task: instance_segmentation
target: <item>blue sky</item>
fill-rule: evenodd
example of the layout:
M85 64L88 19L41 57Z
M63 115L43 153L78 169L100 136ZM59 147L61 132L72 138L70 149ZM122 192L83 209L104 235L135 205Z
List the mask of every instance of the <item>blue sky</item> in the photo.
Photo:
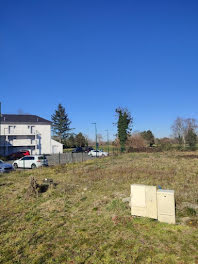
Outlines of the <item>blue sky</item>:
M21 112L34 114L50 119L59 102L66 108L76 133L80 131L93 137L94 133L94 126L90 123L97 122L98 132L105 135L108 128L111 138L116 132L116 127L111 124L116 121L115 114L115 108L119 106L128 108L134 118L134 130L152 130L156 137L170 136L170 127L177 116L198 118L197 102L198 94L198 2L190 0L182 1L166 0L162 1L144 0L117 1L59 0L0 0L0 97L3 113L16 113Z

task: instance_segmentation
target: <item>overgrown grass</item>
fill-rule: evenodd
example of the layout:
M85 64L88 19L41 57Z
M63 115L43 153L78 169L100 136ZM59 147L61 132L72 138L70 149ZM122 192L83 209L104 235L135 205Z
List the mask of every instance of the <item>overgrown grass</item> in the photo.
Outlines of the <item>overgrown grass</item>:
M198 220L197 213L198 195L197 191L198 163L195 153L166 152L164 153L138 153L124 154L120 156L94 160L76 164L71 164L35 170L18 171L11 174L0 176L0 263L38 264L42 263L126 263L197 263L198 242ZM177 206L177 225L171 225L160 223L151 219L143 218L136 218L131 216L128 204L122 202L122 198L130 195L130 185L134 183L139 183L163 186L163 188L175 190ZM38 197L29 197L27 193L30 176L34 176L40 184L44 178L52 178L58 185L54 188L50 188L44 193L40 193Z

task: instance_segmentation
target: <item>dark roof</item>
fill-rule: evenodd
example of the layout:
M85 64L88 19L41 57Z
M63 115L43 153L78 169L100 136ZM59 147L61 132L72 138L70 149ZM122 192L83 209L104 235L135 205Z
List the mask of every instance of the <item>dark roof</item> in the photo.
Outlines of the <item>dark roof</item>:
M1 117L1 122L2 124L9 123L38 123L47 124L51 124L51 121L45 119L35 115L25 115L9 114L2 114Z

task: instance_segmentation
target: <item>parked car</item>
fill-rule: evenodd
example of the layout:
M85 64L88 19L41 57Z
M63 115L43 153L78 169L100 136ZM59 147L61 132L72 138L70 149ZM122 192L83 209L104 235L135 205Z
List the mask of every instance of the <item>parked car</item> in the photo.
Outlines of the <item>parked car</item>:
M5 161L0 160L0 173L7 173L13 170L13 166L10 164L3 162Z
M85 147L84 150L85 153L88 153L92 150L94 149L91 147Z
M77 153L84 152L82 147L78 147L73 150L72 149L72 153Z
M48 166L48 161L45 155L29 155L31 156L26 156L18 160L16 160L13 162L13 166L15 169L20 168L33 168L31 169L37 168L43 166Z
M30 154L31 153L27 150L22 150L24 151L19 151L11 154L7 156L8 161L9 160L12 160L19 159L25 156L29 156Z
M100 150L91 150L88 154L89 156L96 157L101 157L108 156L108 153Z
M96 151L93 149L88 152L88 156L91 156L92 152Z

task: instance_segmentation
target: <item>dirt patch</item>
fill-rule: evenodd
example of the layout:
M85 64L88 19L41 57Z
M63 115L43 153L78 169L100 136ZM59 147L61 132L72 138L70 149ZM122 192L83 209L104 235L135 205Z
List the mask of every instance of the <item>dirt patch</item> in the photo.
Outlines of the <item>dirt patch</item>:
M146 153L144 152L148 153L161 152L162 152L162 149L155 147L147 147L149 148L144 147L142 148L131 148L127 151L130 153L130 152L134 153L132 152L142 153L140 152Z
M177 156L177 158L181 158L190 159L198 159L198 155L192 155L194 154L190 155L187 155Z
M193 227L196 227L197 229L198 225L198 219L194 217L184 217L180 219L181 223L181 224Z

